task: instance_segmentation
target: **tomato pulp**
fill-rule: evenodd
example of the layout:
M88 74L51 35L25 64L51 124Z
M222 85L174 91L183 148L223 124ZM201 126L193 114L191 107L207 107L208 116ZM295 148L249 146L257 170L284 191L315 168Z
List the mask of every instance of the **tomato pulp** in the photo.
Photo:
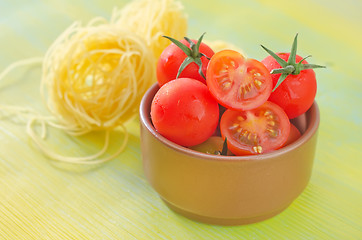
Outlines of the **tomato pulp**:
M209 63L206 75L206 81L210 91L220 104L230 109L239 110L247 110L255 108L263 104L270 96L272 89L272 82L270 74L267 68L260 62L254 59L245 59L244 56L237 52L232 50L225 50L215 53Z
M243 111L237 111L229 109L222 116L220 124L221 134L224 139L227 138L229 150L236 155L242 155L266 153L279 148L284 145L288 138L290 130L290 123L288 118L284 111L276 104L267 101L262 105L255 109Z

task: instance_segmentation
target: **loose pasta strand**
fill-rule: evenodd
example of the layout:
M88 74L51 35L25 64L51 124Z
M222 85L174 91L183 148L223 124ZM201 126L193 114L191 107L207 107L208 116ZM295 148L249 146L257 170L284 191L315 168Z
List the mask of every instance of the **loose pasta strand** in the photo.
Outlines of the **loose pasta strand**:
M43 59L42 57L33 57L31 58L25 59L17 61L11 64L3 70L0 74L0 81L2 81L5 77L7 75L12 71L17 68L22 66L26 66L34 64L38 64L42 63Z
M128 141L129 135L126 129L123 125L120 125L124 136L122 143L116 152L109 156L101 158L100 157L105 154L109 147L110 133L111 130L105 130L105 138L103 148L98 152L92 155L81 157L71 157L58 154L51 150L49 150L49 147L43 144L42 140L44 133L44 128L43 126L43 133L41 137L38 136L34 129L34 125L38 120L42 124L40 125L45 126L48 123L44 119L33 117L28 123L26 129L27 133L40 150L48 157L54 160L62 162L77 164L98 164L103 163L109 161L113 159L121 153L125 148Z
M105 130L105 136L104 145L102 149L98 152L94 154L82 157L69 157L58 154L50 150L42 141L46 138L47 132L47 127L51 126L58 129L65 130L67 129L67 126L59 124L57 121L57 119L52 116L44 116L40 114L31 108L15 106L5 105L0 105L0 119L7 117L16 117L16 121L19 121L26 124L26 131L29 136L32 140L45 155L50 158L57 161L69 163L80 164L88 164L86 165L103 163L113 159L121 153L125 148L128 141L129 135L124 125L119 125L123 133L124 137L122 142L115 153L107 157L99 158L106 153L109 147L110 135L111 129ZM36 123L39 123L41 127L41 133L39 136L36 132L34 128Z

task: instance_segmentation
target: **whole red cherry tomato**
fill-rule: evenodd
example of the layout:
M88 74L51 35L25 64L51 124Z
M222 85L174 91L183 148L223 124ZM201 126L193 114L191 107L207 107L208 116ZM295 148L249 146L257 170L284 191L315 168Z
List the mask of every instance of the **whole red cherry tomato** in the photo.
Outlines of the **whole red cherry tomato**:
M186 78L178 78L180 79L173 80L163 85L156 94L152 102L151 109L151 118L154 126L159 133L168 139L182 146L193 146L201 143L205 141L214 133L219 121L219 109L217 101L211 95L206 85L194 79Z
M288 118L282 108L271 102L267 101L263 105L251 110L241 111L237 111L229 109L222 116L220 123L221 134L224 139L227 138L229 150L236 155L242 155L266 153L279 148L284 145L288 138L290 130L290 123Z
M177 78L192 78L200 81L205 83L205 79L206 71L209 60L214 54L213 50L207 45L202 42L203 34L198 41L186 38L180 41L168 37L172 42L169 46L165 48L160 57L157 63L157 79L160 86L168 82Z
M274 88L268 100L277 104L282 107L290 119L292 119L306 112L310 108L314 101L317 90L317 85L315 73L313 69L316 68L324 68L324 66L310 64L303 58L296 54L297 48L297 34L294 39L293 45L290 53L275 53L263 46L262 47L271 55L262 60L262 62L272 74L273 84Z
M271 94L268 100L277 104L282 107L287 114L290 119L294 118L306 112L312 105L316 95L317 90L317 86L315 73L313 69L302 70L298 75L289 74L286 78ZM269 56L262 60L262 63L270 70L281 68L280 64L271 56ZM272 74L273 83L273 87L275 87L281 74ZM284 60L288 60L290 53L277 53L278 56ZM296 55L296 61L298 62L302 60L302 56ZM309 63L305 60L301 63L307 64Z
M246 59L238 52L231 50L223 50L216 53L211 59L208 66L206 76L206 81L210 91L220 104L228 108L236 110L247 110L255 108L263 104L269 97L272 90L272 83L271 76L267 68L260 62L254 59Z

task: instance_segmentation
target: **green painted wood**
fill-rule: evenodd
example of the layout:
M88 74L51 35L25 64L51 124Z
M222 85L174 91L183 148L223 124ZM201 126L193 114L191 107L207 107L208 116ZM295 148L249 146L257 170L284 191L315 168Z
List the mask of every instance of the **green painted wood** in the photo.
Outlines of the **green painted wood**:
M360 70L362 27L361 2L352 0L340 1L317 0L295 1L242 1L222 0L198 1L184 0L183 4L189 17L189 37L197 37L205 31L207 40L224 40L237 45L250 57L261 60L266 54L259 45L263 44L276 51L288 51L295 33L299 33L299 55L313 54L310 62L328 66L326 70L317 70L318 86L317 101L320 107L321 117L318 144L312 178L306 190L287 210L272 219L251 225L230 227L215 226L194 222L176 214L167 208L147 182L143 174L139 142L139 132L137 119L128 125L132 135L126 151L113 161L96 169L74 168L66 170L64 166L55 165L40 153L26 135L24 122L15 123L6 119L0 119L0 239L362 239L362 201L361 106L362 76ZM123 5L126 1L78 0L31 0L1 0L0 5L0 71L16 60L43 55L49 46L62 31L75 20L87 21L96 16L109 17L113 7ZM0 82L0 103L31 107L47 114L45 107L39 96L40 66L20 68ZM75 139L55 130L50 132L49 147L72 154L88 154L101 146L102 132ZM112 148L116 148L119 135L113 134Z

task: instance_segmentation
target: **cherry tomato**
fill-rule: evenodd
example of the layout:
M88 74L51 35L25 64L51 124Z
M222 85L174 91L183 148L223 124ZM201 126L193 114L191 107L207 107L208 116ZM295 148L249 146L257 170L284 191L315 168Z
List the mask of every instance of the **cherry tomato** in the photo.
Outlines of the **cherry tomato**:
M167 47L166 47L160 56L157 65L157 79L160 86L176 78L180 66L183 62L187 56L178 46L172 43ZM200 81L205 83L205 79L199 74L199 66L194 62L192 62L183 70L179 76L179 78L192 78ZM201 42L199 49L199 52L206 55L207 57L211 58L214 54L213 50L206 44ZM206 73L207 66L210 61L204 56L201 57L202 67L202 71L205 76ZM190 43L185 40L181 40L180 42L189 47ZM191 40L196 44L198 42L195 40Z
M269 97L272 90L272 83L271 76L267 68L260 62L254 59L246 59L239 53L232 50L224 50L214 54L209 63L206 75L206 81L210 91L220 104L228 108L236 110L247 110L255 108L263 104Z
M263 105L251 110L242 111L228 110L222 116L220 124L221 132L223 138L227 137L228 143L228 149L236 155L242 155L266 153L279 148L284 145L288 138L290 130L290 123L288 118L284 111L276 104L267 101Z
M298 75L291 74L287 76L285 80L278 86L274 92L272 92L268 100L277 104L282 107L290 119L292 119L306 112L312 105L316 95L317 87L316 78L315 73L313 69L306 69L301 71ZM262 63L266 66L269 71L280 68L282 67L279 64L271 55L262 60ZM276 53L279 57L286 61L288 60L290 53ZM275 86L281 74L272 74L273 86ZM302 61L302 56L296 55L296 62ZM307 65L308 63L305 59L302 63Z
M214 133L219 121L219 109L217 101L211 95L206 85L196 80L188 78L179 78L163 85L156 94L152 102L151 109L151 118L154 126L159 133L168 139L182 146L191 146L199 144L205 141Z
M207 153L209 154L220 155L220 153L222 153L224 142L224 140L219 136L212 136L200 144L190 147L192 149L201 152ZM230 150L227 150L227 154L228 156L233 155Z
M288 138L285 144L285 146L286 146L292 143L298 139L298 138L302 136L301 135L300 131L298 130L296 126L291 123L290 126L290 133Z

